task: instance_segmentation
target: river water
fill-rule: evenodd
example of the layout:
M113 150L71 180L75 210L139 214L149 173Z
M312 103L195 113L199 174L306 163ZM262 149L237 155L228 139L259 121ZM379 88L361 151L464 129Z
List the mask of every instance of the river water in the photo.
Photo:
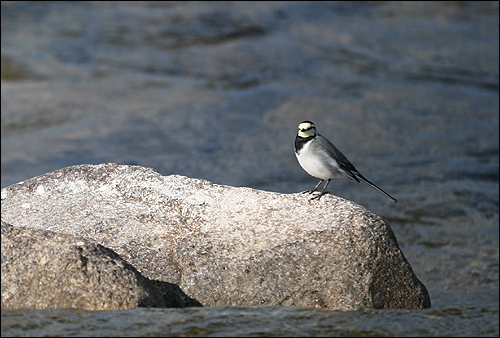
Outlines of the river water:
M85 312L76 310L2 311L2 336L80 335L109 336L178 335L274 336L364 336L368 335L429 336L498 336L499 140L499 55L498 2L59 2L2 2L2 130L1 187L74 164L114 162L152 167L164 175L178 174L218 183L288 193L310 189L318 182L300 169L292 149L297 126L302 120L313 120L321 133L332 141L351 161L361 173L400 201L395 205L368 186L345 180L329 183L331 193L353 200L388 220L408 261L431 295L432 308L418 311L369 309L349 312L283 307L228 307Z

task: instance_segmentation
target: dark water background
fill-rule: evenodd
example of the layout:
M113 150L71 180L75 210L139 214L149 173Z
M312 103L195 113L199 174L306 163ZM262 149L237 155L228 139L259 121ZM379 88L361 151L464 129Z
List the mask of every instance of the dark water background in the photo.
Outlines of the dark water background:
M401 201L394 205L368 186L345 180L330 183L329 191L357 202L388 220L409 263L430 292L433 308L420 311L394 310L365 310L345 312L279 307L221 307L197 309L143 309L124 311L83 312L70 310L2 311L2 336L25 335L135 335L261 335L312 336L329 335L498 336L499 108L499 2L28 2L1 2L2 41L1 174L2 187L73 164L114 162L152 167L164 175L176 174L205 179L218 183L288 193L309 189L318 183L299 167L292 150L297 124L308 119L349 158L361 173Z

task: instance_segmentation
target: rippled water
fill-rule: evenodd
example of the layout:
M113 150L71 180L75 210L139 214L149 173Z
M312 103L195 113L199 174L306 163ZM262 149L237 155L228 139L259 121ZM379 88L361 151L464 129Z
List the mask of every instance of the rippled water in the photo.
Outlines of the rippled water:
M152 167L164 175L177 174L206 179L217 183L289 193L312 188L318 182L301 170L292 151L297 124L308 119L348 157L362 174L401 201L394 205L368 186L345 180L330 183L331 193L353 200L388 220L409 263L429 291L433 307L422 311L368 310L344 312L278 307L222 307L198 309L142 309L126 311L83 312L70 310L32 311L2 311L2 336L23 335L289 335L333 335L498 336L499 108L498 62L499 58L498 2L214 2L2 2L2 187L73 164L114 162Z
M42 336L226 336L493 336L498 333L498 309L494 307L479 308L454 306L419 311L399 310L362 310L351 312L331 311L284 307L227 307L175 309L141 309L135 310L86 312L66 310L53 310L24 312L16 311L8 311L3 314L2 329L2 336L20 336L36 334Z

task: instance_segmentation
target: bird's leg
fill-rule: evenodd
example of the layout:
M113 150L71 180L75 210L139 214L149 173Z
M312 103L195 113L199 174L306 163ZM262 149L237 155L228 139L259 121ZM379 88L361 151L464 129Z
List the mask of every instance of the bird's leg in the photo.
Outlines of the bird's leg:
M324 180L321 180L315 187L313 190L306 190L301 193L308 193L310 194L316 191L318 191L318 188L320 185Z
M328 179L324 187L319 194L318 194L311 198L311 200L316 199L320 200L319 199L325 194L330 192L325 191L327 187L331 180L332 179Z

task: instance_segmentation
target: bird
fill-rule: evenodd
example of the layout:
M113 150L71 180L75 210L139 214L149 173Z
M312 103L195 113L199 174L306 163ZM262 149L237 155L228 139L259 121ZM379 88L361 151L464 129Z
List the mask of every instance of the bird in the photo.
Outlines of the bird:
M326 193L326 188L332 179L338 179L347 178L358 182L363 181L389 198L392 202L397 203L396 199L367 179L362 175L346 157L343 153L338 150L330 141L318 133L314 123L310 121L303 121L298 126L298 132L295 141L295 154L300 165L308 174L321 180L312 190L307 190L302 193L311 193L320 192L310 199L319 199ZM317 189L326 179L326 182L322 190Z

